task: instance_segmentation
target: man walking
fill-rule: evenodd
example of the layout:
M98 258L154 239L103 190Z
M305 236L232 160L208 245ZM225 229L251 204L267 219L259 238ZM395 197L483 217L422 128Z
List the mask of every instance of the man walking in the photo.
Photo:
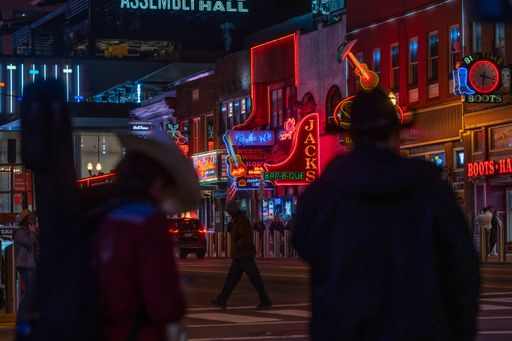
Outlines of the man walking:
M378 88L370 92L359 93L352 106L351 134L355 147L352 152L333 161L320 179L305 191L300 201L293 237L296 250L311 266L311 289L312 309L311 340L434 341L458 341L473 340L476 332L475 321L478 307L479 281L478 260L472 245L468 226L451 189L441 178L440 171L432 165L420 160L403 158L398 155L401 124L387 94Z
M211 303L224 309L226 308L228 300L232 292L240 280L245 271L251 283L258 293L260 302L257 308L262 309L268 308L272 305L264 286L260 273L255 262L255 246L253 240L253 231L249 220L245 214L239 209L238 204L234 201L230 201L225 209L232 218L231 224L232 228L231 234L232 242L232 254L233 260L226 279L221 293Z

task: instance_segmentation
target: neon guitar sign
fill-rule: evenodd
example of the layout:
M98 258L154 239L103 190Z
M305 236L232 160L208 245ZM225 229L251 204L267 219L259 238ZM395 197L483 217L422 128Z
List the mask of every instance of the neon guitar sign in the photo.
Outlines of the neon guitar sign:
M233 141L228 131L224 136L223 139L227 147L228 153L229 155L226 161L228 168L228 173L230 177L235 178L239 178L244 176L247 172L247 167L242 158L239 154L235 153L233 146Z
M379 82L379 77L376 73L369 69L365 63L360 63L356 57L351 51L355 44L356 44L357 40L353 40L353 41L343 44L338 47L338 62L341 64L343 60L348 59L351 65L354 67L356 76L360 77L358 78L361 86L364 90L369 91L373 89L378 86Z

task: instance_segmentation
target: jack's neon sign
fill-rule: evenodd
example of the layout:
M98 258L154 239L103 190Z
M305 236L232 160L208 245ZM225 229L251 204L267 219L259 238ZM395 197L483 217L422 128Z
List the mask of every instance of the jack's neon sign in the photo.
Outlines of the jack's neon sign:
M306 185L315 181L320 176L320 161L319 138L319 116L317 112L306 116L299 124L294 135L292 151L286 160L278 164L265 164L264 180L271 181L276 185Z
M160 10L181 11L214 12L227 13L248 13L249 9L245 5L247 0L230 0L226 1L204 0L120 0L120 9Z

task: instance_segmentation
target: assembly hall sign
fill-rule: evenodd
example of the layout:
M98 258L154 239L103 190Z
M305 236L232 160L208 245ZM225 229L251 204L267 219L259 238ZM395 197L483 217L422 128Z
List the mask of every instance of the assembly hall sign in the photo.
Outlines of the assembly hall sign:
M246 6L246 0L226 0L222 1L218 0L120 0L120 5L121 9L144 10L158 10L181 11L215 12L226 13L230 13L234 12L239 13L248 13L249 10Z

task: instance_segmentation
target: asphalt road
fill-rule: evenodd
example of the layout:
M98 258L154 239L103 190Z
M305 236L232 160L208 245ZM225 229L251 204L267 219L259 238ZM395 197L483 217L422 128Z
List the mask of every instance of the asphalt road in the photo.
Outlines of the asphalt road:
M186 319L187 330L191 341L246 340L260 341L289 340L308 340L308 322L310 314L308 287L308 271L306 266L299 261L267 260L258 261L266 287L274 304L271 309L263 311L256 310L258 298L247 278L243 277L228 303L228 309L224 311L210 305L209 301L217 295L222 286L230 261L225 259L208 259L204 260L188 259L178 263L187 283L186 290L189 308ZM512 341L512 266L487 265L482 268L483 282L479 319L479 334L476 341ZM12 331L0 329L0 341L12 340Z

